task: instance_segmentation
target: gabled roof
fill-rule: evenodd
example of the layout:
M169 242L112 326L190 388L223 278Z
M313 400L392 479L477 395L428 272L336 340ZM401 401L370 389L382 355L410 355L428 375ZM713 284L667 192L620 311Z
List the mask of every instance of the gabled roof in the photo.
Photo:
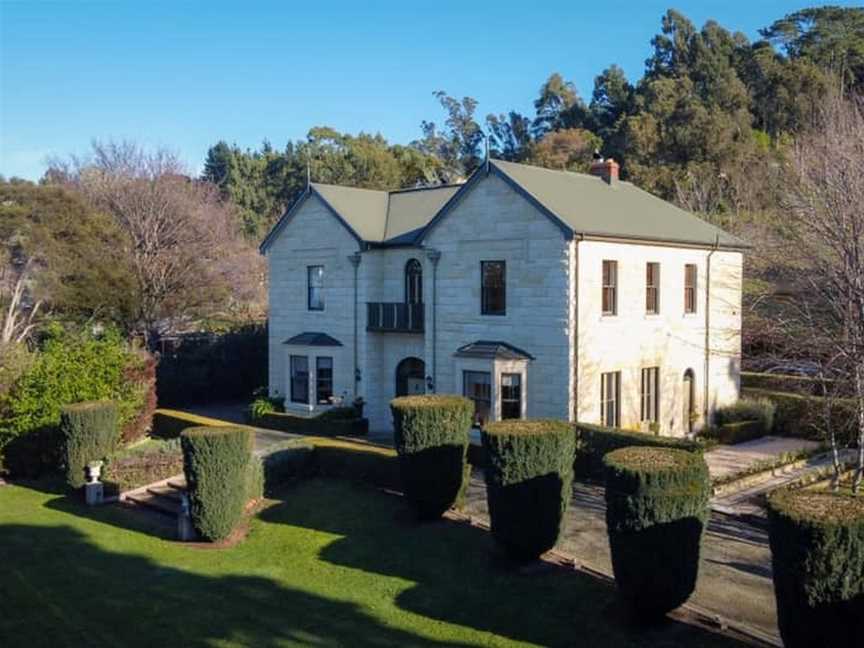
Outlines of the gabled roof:
M525 351L508 343L501 341L479 340L460 347L454 354L455 357L465 357L516 360L534 360L533 356Z
M489 164L533 197L577 234L584 236L620 238L705 245L718 245L732 247L747 247L743 241L691 214L625 181L618 181L613 186L598 176L548 169L496 160Z
M498 160L491 160L476 171L466 183L459 185L446 185L389 192L315 183L311 184L267 235L259 248L264 252L303 202L311 196L316 195L361 244L377 246L418 245L423 239L487 173L493 173L509 184L548 218L568 237L624 239L711 247L746 248L746 243L697 217L627 182L618 181L611 185L598 176L548 169Z
M409 245L414 243L425 227L461 185L444 185L395 191L391 192L317 183L311 183L307 190L297 199L267 235L260 247L263 253L287 223L305 199L313 195L318 197L333 214L352 234L361 243L389 245Z
M294 336L284 341L283 344L287 345L302 346L343 346L342 343L325 333L319 332L305 332Z

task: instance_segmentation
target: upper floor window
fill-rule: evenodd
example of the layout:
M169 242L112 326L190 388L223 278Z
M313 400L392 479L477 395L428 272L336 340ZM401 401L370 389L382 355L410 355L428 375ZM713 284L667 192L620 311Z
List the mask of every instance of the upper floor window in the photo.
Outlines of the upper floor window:
M308 404L309 400L309 368L307 356L302 356L290 355L290 402Z
M422 264L416 259L411 259L406 263L405 270L405 302L409 304L416 304L423 303Z
M617 315L617 288L618 282L617 261L609 260L602 261L602 315Z
M601 425L609 427L620 427L621 391L621 372L601 373Z
M646 264L646 304L645 306L647 314L658 314L660 311L659 294L660 278L660 264L655 262L650 262Z
M316 358L316 400L317 404L331 404L333 395L333 357L328 357L320 356Z
M504 260L499 261L481 261L481 315L506 315L506 264Z
M324 311L323 283L324 266L322 265L307 266L307 306L309 311Z
M697 309L696 291L697 289L697 266L694 264L685 264L685 271L684 294L684 312L689 314L696 313Z

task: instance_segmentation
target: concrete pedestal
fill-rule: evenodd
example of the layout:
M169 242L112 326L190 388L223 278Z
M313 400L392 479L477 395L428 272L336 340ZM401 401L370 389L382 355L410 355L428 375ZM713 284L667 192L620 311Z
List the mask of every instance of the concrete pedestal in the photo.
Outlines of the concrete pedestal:
M100 482L91 482L86 484L85 485L85 501L87 505L93 506L103 504L104 496L103 484Z

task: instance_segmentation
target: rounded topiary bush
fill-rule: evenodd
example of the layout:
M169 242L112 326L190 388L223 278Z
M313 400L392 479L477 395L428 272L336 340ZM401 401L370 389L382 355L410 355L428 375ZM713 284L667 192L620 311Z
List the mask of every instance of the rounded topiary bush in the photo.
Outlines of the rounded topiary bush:
M484 427L482 436L487 462L485 476L487 487L487 497L493 537L514 558L520 560L533 560L555 545L562 530L564 517L570 501L575 447L575 436L572 426L562 420L508 420L490 423Z
M250 430L234 427L191 427L182 432L181 439L184 461L184 471L188 487L191 520L194 527L201 536L213 542L227 538L239 523L250 492L250 475L249 466L251 458L252 436Z
M86 483L85 468L88 463L105 459L115 450L119 440L118 409L115 403L108 401L89 401L66 406L61 409L60 422L61 444L62 450L61 459L68 485L78 489Z
M791 648L807 646L830 646L834 648L861 646L864 635L864 498L823 492L794 491L777 493L768 499L769 533L779 628L785 646Z
M636 617L646 620L662 616L686 601L695 588L698 574L701 540L709 515L710 481L707 467L701 455L677 449L645 447L629 447L614 451L604 456L605 480L606 518L614 575L620 594Z
M398 397L390 403L393 418L395 446L398 453L402 484L406 495L421 519L433 519L439 517L460 499L467 484L470 469L466 457L474 410L473 402L460 396L438 395Z

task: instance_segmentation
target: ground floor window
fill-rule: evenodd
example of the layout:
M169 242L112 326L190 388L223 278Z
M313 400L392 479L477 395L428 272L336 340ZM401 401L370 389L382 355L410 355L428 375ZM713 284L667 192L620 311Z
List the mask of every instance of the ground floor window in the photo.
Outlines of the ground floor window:
M491 372L467 371L463 371L463 395L473 401L475 405L475 415L474 424L481 427L489 418L491 406Z
M601 374L601 421L602 425L610 427L620 427L620 396L621 376L621 372L609 372Z
M643 368L641 372L641 421L654 422L658 422L659 396L659 367L651 367L649 368Z
M298 356L292 355L290 358L290 394L291 402L298 403L308 404L309 400L309 365L307 356Z
M333 395L333 357L316 357L316 403L320 405L323 404L331 404Z
M505 373L501 375L501 419L516 419L521 418L522 408L522 387L521 374L513 373Z

